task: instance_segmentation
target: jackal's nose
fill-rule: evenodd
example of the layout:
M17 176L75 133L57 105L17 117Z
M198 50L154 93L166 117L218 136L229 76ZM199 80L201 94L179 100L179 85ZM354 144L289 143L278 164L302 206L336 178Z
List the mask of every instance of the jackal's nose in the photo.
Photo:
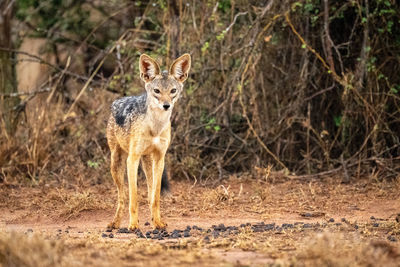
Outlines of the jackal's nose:
M164 103L163 106L164 110L168 110L170 108L170 104L168 103Z

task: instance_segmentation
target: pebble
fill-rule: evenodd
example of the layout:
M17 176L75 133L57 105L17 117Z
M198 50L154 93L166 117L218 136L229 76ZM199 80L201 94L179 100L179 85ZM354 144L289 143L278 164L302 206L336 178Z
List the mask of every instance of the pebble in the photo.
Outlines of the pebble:
M144 222L146 223L143 225L148 226L151 224L149 222Z
M104 238L108 237L108 235L104 233L103 232L101 236Z
M107 231L105 232L112 232L112 229L110 228L105 230Z
M108 237L110 238L114 238L114 236L111 232Z
M329 222L333 222L331 223L335 222L334 218L330 218L329 221Z
M379 223L375 223L374 222L373 227L379 227Z
M126 228L122 228L118 229L117 233L129 233L130 231Z
M397 240L395 236L391 235L387 237L388 240L392 242L397 242Z

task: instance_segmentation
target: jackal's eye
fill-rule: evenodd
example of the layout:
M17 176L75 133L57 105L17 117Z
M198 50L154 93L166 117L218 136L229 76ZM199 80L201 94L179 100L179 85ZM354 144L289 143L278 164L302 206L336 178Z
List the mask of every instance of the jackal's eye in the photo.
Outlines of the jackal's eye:
M154 89L154 92L157 94L161 93L160 92L160 90L158 89Z
M171 90L172 95L173 94L176 93L177 90L174 88L172 89Z

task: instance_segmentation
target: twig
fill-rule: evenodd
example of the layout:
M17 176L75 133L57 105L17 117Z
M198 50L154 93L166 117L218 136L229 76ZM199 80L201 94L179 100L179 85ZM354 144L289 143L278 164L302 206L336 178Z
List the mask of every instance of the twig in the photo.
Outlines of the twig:
M36 90L37 91L25 92L17 92L5 94L0 94L0 96L5 97L14 97L27 96L36 95L41 93L50 92L51 90L51 88L49 87L45 87L47 88Z
M231 23L223 32L226 33L231 29L236 22L237 18L240 16L246 15L249 12L245 11L247 12L240 12L235 15L233 21Z

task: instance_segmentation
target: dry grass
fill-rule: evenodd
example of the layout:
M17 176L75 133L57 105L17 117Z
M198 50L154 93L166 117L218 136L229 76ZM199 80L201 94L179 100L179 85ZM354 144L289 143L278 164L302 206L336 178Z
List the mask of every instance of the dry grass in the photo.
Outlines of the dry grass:
M363 238L358 236L345 234L320 233L306 240L305 241L304 246L300 252L292 261L293 265L302 266L375 266L378 264L381 266L399 266L400 255L398 249L394 247L386 241L373 241L363 240Z
M80 266L66 254L67 250L63 242L55 240L46 240L43 236L36 234L30 234L26 235L19 233L4 233L0 233L0 264L3 266L22 266L26 267L33 266L31 267L42 266L44 267L49 266Z
M82 192L76 192L72 193L70 192L64 193L59 192L59 196L61 200L64 204L60 212L60 216L65 217L68 219L75 217L84 211L96 210L107 209L111 208L110 202L105 200L104 198L100 198L99 195L92 194L90 191L84 191Z

